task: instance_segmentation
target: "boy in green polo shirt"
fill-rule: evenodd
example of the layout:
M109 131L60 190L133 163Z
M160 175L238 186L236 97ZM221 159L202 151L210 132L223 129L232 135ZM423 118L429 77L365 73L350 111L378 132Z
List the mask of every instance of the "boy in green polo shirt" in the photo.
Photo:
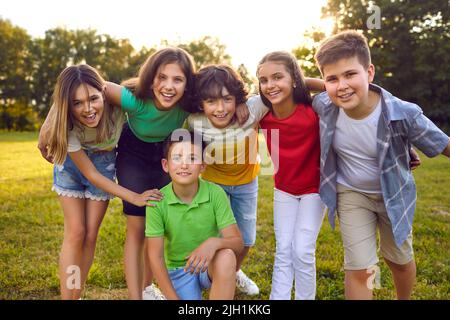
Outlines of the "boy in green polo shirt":
M146 214L146 232L150 265L161 290L167 299L201 300L202 289L211 288L209 299L233 299L235 290L236 264L236 255L243 249L243 242L227 197L222 188L212 183L200 179L199 175L204 171L202 138L183 129L174 131L165 144L162 167L170 176L173 181L160 190L164 195L164 199L155 203L156 207L148 207Z

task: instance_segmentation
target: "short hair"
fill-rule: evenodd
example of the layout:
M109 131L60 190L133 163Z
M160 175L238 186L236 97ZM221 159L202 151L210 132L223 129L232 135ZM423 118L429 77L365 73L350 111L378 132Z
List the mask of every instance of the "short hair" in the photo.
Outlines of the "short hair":
M229 94L236 98L236 105L246 102L248 93L245 87L245 85L240 75L230 67L226 65L210 65L199 70L196 76L196 105L200 107L204 100L211 99L217 99L222 97L222 88L224 87L228 90Z
M298 104L301 103L305 104L310 105L312 101L310 93L308 88L306 85L305 78L298 64L297 58L290 53L285 51L275 51L265 55L258 64L257 71L257 76L261 65L269 61L283 64L286 69L289 73L295 85L293 92L293 97L294 103ZM260 95L262 100L265 105L272 109L272 105L270 101L261 93L261 86L259 83L259 89Z
M206 146L202 135L196 132L192 132L185 129L175 129L165 140L163 144L163 156L165 159L169 159L169 153L171 146L177 143L188 141L193 145L201 147L202 157L203 160L203 152Z
M370 51L366 37L360 33L354 30L347 30L332 36L324 40L320 45L315 55L316 64L322 73L324 66L334 63L344 58L356 57L362 66L367 69L371 63Z

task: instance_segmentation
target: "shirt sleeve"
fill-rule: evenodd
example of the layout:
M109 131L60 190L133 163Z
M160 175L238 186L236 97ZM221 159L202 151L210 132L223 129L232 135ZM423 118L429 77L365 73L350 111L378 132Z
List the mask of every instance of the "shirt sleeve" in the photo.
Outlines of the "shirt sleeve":
M250 115L254 115L255 122L259 122L269 111L269 109L263 102L259 94L251 97L247 100L246 104L248 107Z
M148 237L160 237L164 236L164 226L163 215L161 209L161 202L154 207L146 207L146 221L145 236Z
M320 116L323 112L324 107L325 105L322 100L322 96L320 96L327 93L325 92L326 93L321 93L314 96L312 102L312 106L315 112Z
M74 130L70 130L68 134L68 147L67 152L75 152L81 150L81 143L77 136L75 131Z
M434 157L442 153L447 146L449 141L449 137L441 130L429 119L423 114L421 109L414 118L411 124L408 135L409 141L417 148L424 153L427 157Z
M144 108L145 102L142 100L136 98L132 92L128 89L124 87L122 87L121 94L121 106L123 111L129 113L134 113L138 112Z
M217 226L219 230L221 230L228 226L237 223L234 216L230 205L229 200L224 190L220 186L213 185L213 192L211 192L211 196L214 201L214 208L216 219Z

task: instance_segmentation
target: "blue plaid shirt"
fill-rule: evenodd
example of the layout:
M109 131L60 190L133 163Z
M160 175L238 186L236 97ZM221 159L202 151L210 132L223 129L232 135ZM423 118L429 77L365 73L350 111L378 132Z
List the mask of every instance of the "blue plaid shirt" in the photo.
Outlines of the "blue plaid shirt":
M377 129L377 158L381 173L380 180L383 198L392 227L394 236L397 246L401 245L406 239L412 230L412 226L416 201L416 189L414 179L410 169L410 158L409 151L412 144L430 158L441 154L448 144L450 138L424 115L420 107L414 104L401 100L379 86L370 84L370 89L379 93L381 97L382 110ZM327 93L323 92L315 96L313 102L313 107L320 117L320 130L321 152L320 168L321 173L320 186L320 193L322 200L328 208L328 219L333 229L335 226L335 214L337 201L336 188L336 179L337 175L336 164L337 155L331 147L333 140L339 108L333 104Z

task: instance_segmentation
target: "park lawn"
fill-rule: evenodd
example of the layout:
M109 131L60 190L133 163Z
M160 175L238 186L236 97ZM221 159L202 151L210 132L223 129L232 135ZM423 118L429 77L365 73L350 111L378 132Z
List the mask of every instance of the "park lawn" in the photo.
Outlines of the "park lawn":
M59 299L58 257L63 235L63 216L55 193L51 192L52 178L52 166L42 159L37 148L37 133L0 133L0 299ZM414 244L417 267L417 282L412 299L449 299L450 278L450 160L440 156L434 159L429 159L422 155L422 166L414 173L418 187L418 198L414 229ZM100 231L95 260L90 273L84 297L88 299L127 299L122 260L125 231L125 219L121 212L121 202L115 198L111 203ZM269 299L275 244L272 213L273 182L271 176L261 174L258 209L257 244L246 259L243 269L259 285L261 293L255 297L248 297L238 293L235 299ZM317 248L317 299L343 299L343 251L339 231L332 231L325 218L319 237ZM384 262L380 262L381 273L381 288L375 291L376 299L395 299L392 279Z

